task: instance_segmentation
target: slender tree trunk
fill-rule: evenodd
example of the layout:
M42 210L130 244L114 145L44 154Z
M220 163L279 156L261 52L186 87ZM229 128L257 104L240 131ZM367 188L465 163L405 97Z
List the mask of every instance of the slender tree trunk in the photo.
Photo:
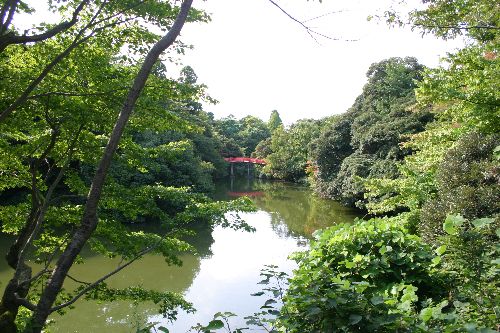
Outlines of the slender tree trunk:
M154 64L162 53L172 44L180 33L192 4L193 0L184 0L179 13L172 27L166 35L152 47L145 59L139 72L136 77L123 106L95 174L91 186L80 225L74 233L70 242L57 262L52 274L47 283L31 319L31 324L24 332L41 332L57 296L61 289L65 278L75 259L98 225L97 210L102 190L109 167L125 127Z

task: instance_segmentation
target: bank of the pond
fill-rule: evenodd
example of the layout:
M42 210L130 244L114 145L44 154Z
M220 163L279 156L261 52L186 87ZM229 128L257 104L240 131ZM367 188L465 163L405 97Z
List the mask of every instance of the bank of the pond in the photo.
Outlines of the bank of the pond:
M133 285L140 285L151 289L183 293L188 301L192 302L198 311L193 316L182 313L174 324L167 323L161 316L156 315L156 307L152 304L135 304L127 302L101 303L81 301L76 304L76 309L68 311L64 316L53 315L55 322L49 329L54 332L135 332L136 327L144 327L147 323L156 322L169 328L171 332L182 333L198 322L206 323L212 319L213 314L219 311L231 311L241 316L234 324L244 324L242 317L258 311L264 300L249 294L259 291L260 269L267 264L277 265L284 271L291 272L295 264L286 257L292 252L306 248L311 235L315 230L339 223L352 221L359 214L332 201L314 197L308 188L294 184L243 179L228 179L217 185L216 200L226 200L243 195L250 196L258 208L258 212L242 214L243 219L257 230L253 233L216 227L212 232L203 229L193 241L198 255L182 254L183 267L169 267L160 256L148 255L109 280L109 286L121 288ZM117 265L119 261L84 254L86 265L72 267L72 275L90 281L101 276ZM2 262L0 266L0 280L4 286L11 273L10 269ZM2 248L8 242L2 241Z

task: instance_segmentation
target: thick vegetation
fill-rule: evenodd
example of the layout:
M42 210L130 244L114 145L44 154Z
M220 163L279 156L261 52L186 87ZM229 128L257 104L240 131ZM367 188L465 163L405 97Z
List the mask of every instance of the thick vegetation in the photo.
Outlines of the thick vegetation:
M306 170L309 164L310 157L309 154L309 143L318 136L325 120L319 120L305 119L300 120L293 124L287 129L279 127L274 130L270 139L264 144L267 144L267 150L259 151L262 146L257 146L256 155L260 157L265 158L268 164L263 168L262 173L269 178L280 179L297 182L305 179L307 175Z
M369 127L364 127L363 114L351 110L321 136L317 149L318 179L320 191L355 200L365 199L369 213L391 216L334 227L319 234L310 251L296 256L299 267L292 278L277 325L284 331L295 332L496 332L500 321L499 274L500 230L499 123L500 96L498 92L500 73L498 54L499 11L487 1L428 1L428 9L411 13L412 22L424 30L448 38L465 33L475 42L447 58L447 66L420 72L416 90L417 104L414 108L424 113L406 111L409 104L397 102L397 108L409 118L398 125L395 117L380 123L374 122L370 118L382 119L383 113L366 112ZM402 133L415 133L398 149ZM390 96L401 88L397 83L394 90L387 86L384 93ZM349 179L351 175L361 177L355 188ZM436 119L426 125L425 131L418 133L429 119L427 111ZM371 81L354 106L362 103ZM392 162L382 168L377 164L385 159ZM371 109L379 106L377 98L371 101ZM401 164L392 163L404 157ZM406 95L411 103L411 90Z
M72 264L83 260L77 255L85 243L96 253L124 258L122 263L110 276L148 252L161 253L168 264L180 264L177 254L193 249L182 237L193 223L239 225L226 220L224 215L228 210L250 209L246 201L214 202L202 193L212 189L212 177L223 172L225 166L219 151L221 144L214 134L209 117L200 107L200 100L208 98L191 68L185 67L179 78L167 78L164 63L155 60L161 50L172 43L184 21L208 21L203 12L190 8L190 1L185 1L180 8L176 2L152 1L76 1L51 3L52 9L71 23L71 14L78 19L48 38L42 38L35 43L22 45L15 42L20 36L10 18L17 11L31 11L22 1L8 1L1 4L0 47L0 202L1 231L17 237L7 255L7 262L15 271L2 296L0 304L0 332L40 332L49 313L64 310L78 299L90 295L97 299L128 299L151 300L160 305L160 312L173 319L179 306L191 312L191 305L175 294L130 287L126 290L111 290L102 283L108 275L96 281L81 282L75 290L62 290L62 282ZM128 223L154 222L164 229L154 234L127 228ZM156 40L161 38L148 28L156 23L162 31L173 27L161 41L169 41L165 46ZM33 271L27 262L33 259L42 264L40 271ZM178 41L173 47L182 54L185 45ZM133 112L127 124L126 115Z
M415 89L417 81L421 79L423 67L413 58L391 58L371 66L367 73L368 82L352 107L329 127L325 129L313 144L312 155L317 172L313 174L315 189L319 194L342 202L349 205L357 205L364 209L364 189L361 179L382 178L396 178L399 173L396 165L411 151L401 148L400 143L404 141L407 135L422 131L425 125L431 118L428 112L409 110L409 107L415 103Z
M270 137L270 130L265 122L258 118L253 116L247 116L239 120L238 120L233 116L231 115L222 119L214 120L213 125L216 131L224 144L222 152L223 156L228 157L250 156L260 142Z

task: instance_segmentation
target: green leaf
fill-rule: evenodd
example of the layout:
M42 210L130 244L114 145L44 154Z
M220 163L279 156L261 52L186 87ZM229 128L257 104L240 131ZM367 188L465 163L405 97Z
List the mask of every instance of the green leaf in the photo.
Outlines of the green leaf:
M360 315L355 314L351 314L349 317L349 323L350 325L354 325L360 322L362 318L362 316Z
M385 246L382 246L379 250L380 254L382 254L382 255L388 252L390 252L394 249L390 246L389 245Z
M310 315L316 315L320 313L321 313L321 309L317 307L312 307L307 310L307 313Z
M251 296L261 296L265 294L265 293L261 291L262 292L259 292L251 294Z
M383 303L384 303L384 297L382 296L375 296L370 299L370 300L373 305L377 305Z
M165 327L161 326L157 328L158 330L165 333L169 333L169 330Z
M442 255L446 250L446 245L441 245L443 246L438 247L435 251L437 255Z
M488 328L481 328L481 329L477 331L480 333L498 333L498 331Z
M277 303L276 300L272 299L267 299L264 305L265 306L270 306L268 305L273 304Z
M356 265L354 262L346 261L344 265L345 265L345 267L349 269L355 267Z
M205 327L204 328L209 330L216 329L224 328L224 323L220 320L211 320L208 325Z
M480 219L476 219L471 222L474 226L476 228L481 228L493 222L494 222L495 219L491 218L478 218Z
M443 224L443 230L447 233L451 235L453 235L457 234L458 230L456 229L461 226L462 226L465 221L465 219L460 215L448 215L444 223Z
M355 254L357 255L353 258L353 262L359 262L363 260L363 255L359 254Z
M433 310L432 308L425 308L421 310L420 314L420 318L425 322L429 321L432 318Z
M319 240L322 234L323 234L323 230L321 229L319 229L317 230L312 233L312 237L317 240Z

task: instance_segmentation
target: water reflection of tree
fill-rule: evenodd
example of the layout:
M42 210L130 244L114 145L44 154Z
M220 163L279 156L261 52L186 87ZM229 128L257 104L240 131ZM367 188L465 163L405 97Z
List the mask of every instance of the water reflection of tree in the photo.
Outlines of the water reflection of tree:
M200 222L202 223L192 225L187 228L188 233L184 236L180 238L185 241L189 243L194 248L196 255L202 259L212 256L211 247L214 242L212 235L213 228L205 222ZM134 225L129 225L130 230L143 230L149 233L154 233L160 235L165 234L165 229L160 224L154 223L150 223L146 224Z
M290 236L294 237L303 236L310 237L314 231L320 229L333 225L341 223L350 223L355 217L359 216L359 212L355 210L345 207L333 201L319 198L313 195L307 188L285 183L256 182L253 189L265 192L265 195L254 199L254 201L259 208L270 213L271 213L271 222L276 233L281 236Z
M193 235L184 237L194 248L196 255L186 253L179 255L184 264L180 267L168 265L160 255L149 254L140 259L131 266L109 280L108 285L113 288L121 289L140 285L147 289L182 293L186 292L200 271L201 259L212 255L211 248L214 241L211 227L204 223L192 227ZM75 304L75 311L69 311L62 317L54 317L55 322L50 331L59 332L70 332L77 328L86 327L89 332L100 331L105 327L107 331L133 331L125 328L139 322L146 323L150 317L158 314L158 307L150 303L135 305L130 302L102 303L81 300ZM77 276L82 280L92 281L105 274L119 263L119 258L110 259L96 254L87 247L80 254L87 265L74 265L69 273L73 276ZM2 255L0 259L0 291L4 288L8 280L12 276L11 270ZM141 224L140 227L131 225L130 230L138 229L161 234L165 230L156 224ZM13 237L0 233L0 253L6 254ZM64 286L70 290L75 284L68 278ZM90 323L87 318L94 318Z

